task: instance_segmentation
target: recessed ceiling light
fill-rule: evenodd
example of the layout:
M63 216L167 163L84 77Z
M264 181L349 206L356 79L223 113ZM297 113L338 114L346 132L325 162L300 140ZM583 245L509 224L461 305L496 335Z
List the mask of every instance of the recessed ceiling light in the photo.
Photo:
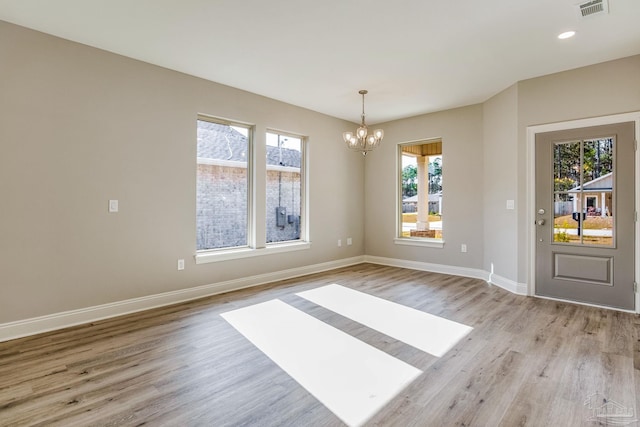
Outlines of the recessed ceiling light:
M573 37L575 35L575 31L567 31L558 35L558 38L561 39L565 39Z

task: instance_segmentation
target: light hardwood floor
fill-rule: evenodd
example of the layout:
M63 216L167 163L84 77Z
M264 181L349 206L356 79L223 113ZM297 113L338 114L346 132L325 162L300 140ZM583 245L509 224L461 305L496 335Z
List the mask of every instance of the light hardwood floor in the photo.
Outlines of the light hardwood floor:
M584 401L595 393L635 411L640 408L640 318L635 315L515 295L479 280L368 264L360 265L285 281L0 344L0 426L84 426L342 426L342 422L220 317L222 312L277 298L410 364L424 372L366 424L376 426L596 426ZM441 358L434 357L297 297L294 293L333 283L339 284L474 327L473 331Z

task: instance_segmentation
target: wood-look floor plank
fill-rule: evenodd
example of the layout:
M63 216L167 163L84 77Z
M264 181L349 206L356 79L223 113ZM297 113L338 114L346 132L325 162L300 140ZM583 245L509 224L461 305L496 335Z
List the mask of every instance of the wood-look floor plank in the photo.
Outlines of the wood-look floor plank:
M369 264L362 264L180 304L15 340L0 344L0 426L309 426L336 427L344 425L339 419L219 316L224 312L277 298L423 371L418 377L366 423L372 426L592 426L584 401L595 391L618 403L640 409L640 320L637 315L515 295L480 280ZM440 359L296 296L295 293L335 283L474 327L471 332Z

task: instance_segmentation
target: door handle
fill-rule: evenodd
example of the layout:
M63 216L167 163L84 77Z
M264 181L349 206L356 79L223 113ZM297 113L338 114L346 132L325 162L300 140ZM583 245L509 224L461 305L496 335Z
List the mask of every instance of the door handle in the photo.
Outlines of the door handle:
M536 221L536 225L541 226L545 224L545 220L543 219L539 219L537 220Z

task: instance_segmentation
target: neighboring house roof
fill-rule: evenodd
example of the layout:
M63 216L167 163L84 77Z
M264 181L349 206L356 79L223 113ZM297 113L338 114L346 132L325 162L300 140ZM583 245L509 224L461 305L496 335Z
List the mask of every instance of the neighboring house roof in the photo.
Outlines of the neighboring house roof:
M301 162L301 151L280 147L280 148L268 145L267 146L267 165L277 165L289 167L293 167L300 168Z
M248 147L247 138L232 127L204 121L199 121L198 129L197 148L198 157L211 159L233 161L246 161ZM299 168L301 164L301 151L281 147L267 146L267 165L276 165Z
M197 153L198 157L212 159L235 161L246 161L247 151L248 147L247 138L237 131L229 126L203 121L198 121Z
M584 192L595 191L601 191L612 190L613 186L613 173L611 172L585 183L583 186L578 186L568 191L571 192L578 192L582 190L582 187L584 187Z

